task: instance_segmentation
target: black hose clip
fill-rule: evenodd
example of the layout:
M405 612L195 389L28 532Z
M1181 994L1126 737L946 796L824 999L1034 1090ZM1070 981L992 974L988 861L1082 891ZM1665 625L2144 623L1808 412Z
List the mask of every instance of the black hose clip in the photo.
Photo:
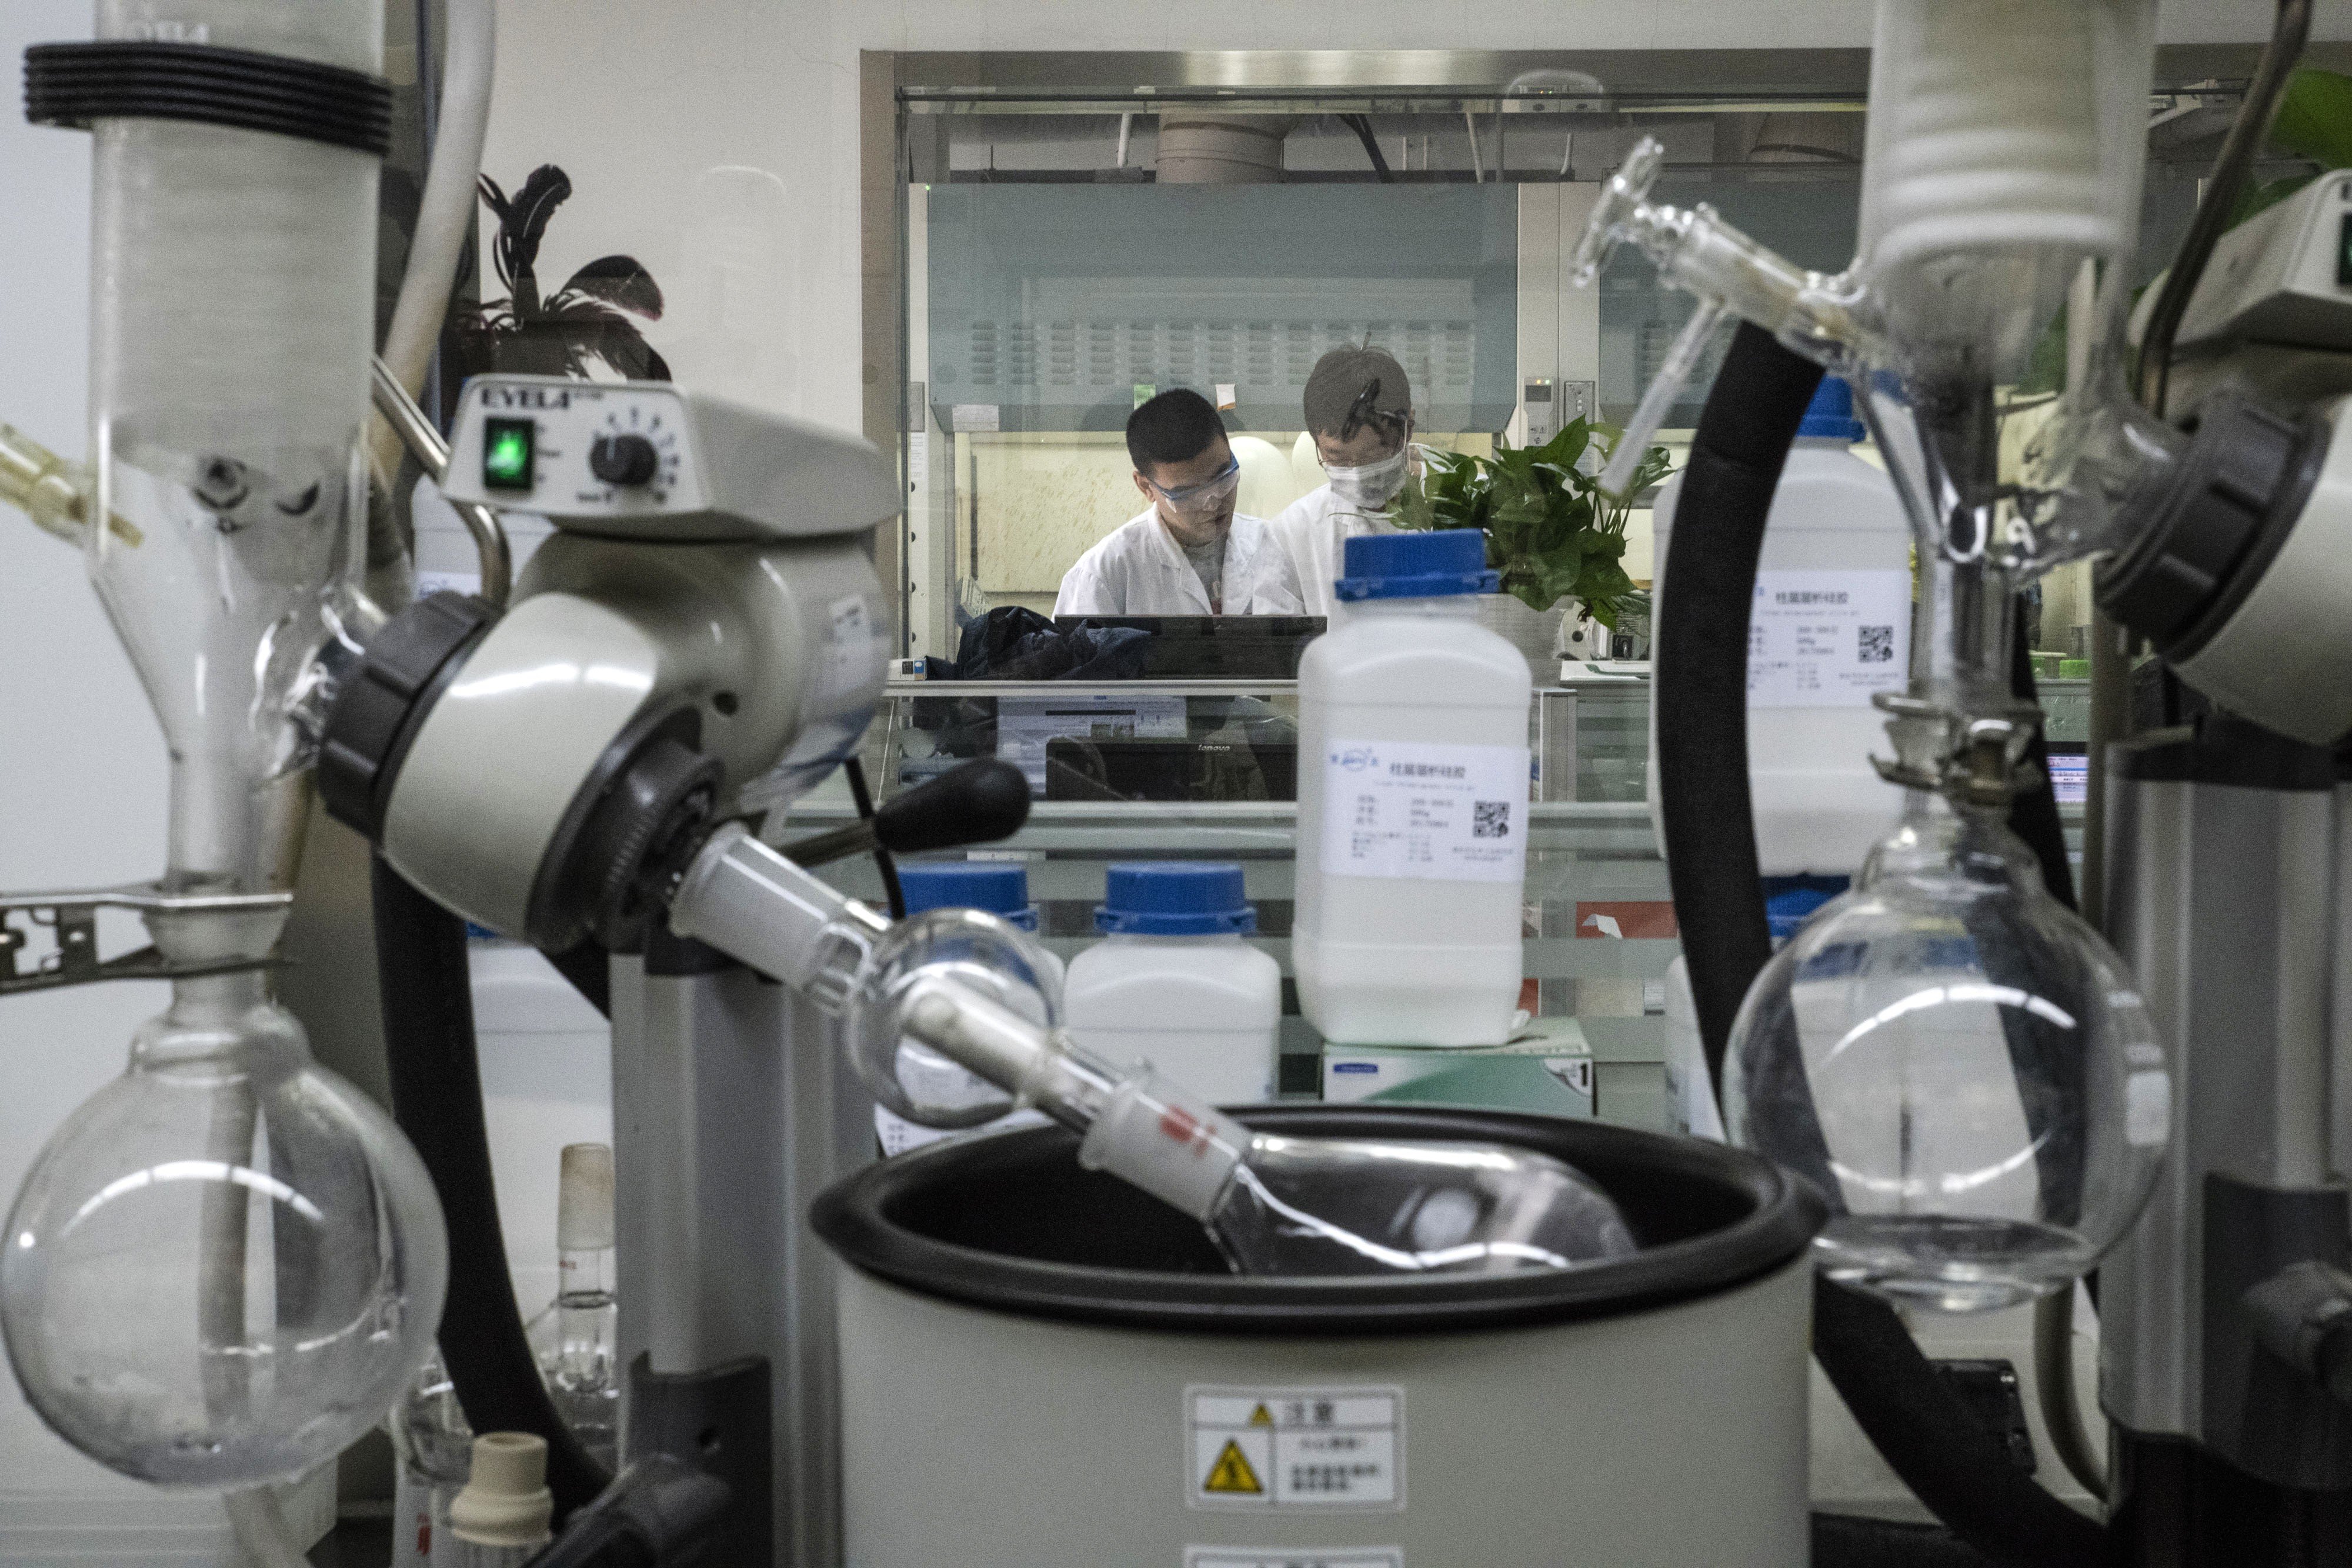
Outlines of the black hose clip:
M32 46L25 53L25 115L31 123L87 130L100 119L132 118L180 120L288 136L383 157L391 148L392 87L382 78L341 67L268 53L186 42L108 40Z

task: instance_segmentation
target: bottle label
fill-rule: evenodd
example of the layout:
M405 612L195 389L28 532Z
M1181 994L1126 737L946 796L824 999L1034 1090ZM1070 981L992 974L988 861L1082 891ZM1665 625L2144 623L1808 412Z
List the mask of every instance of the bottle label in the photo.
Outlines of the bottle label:
M1751 608L1748 670L1748 702L1750 709L1869 706L1873 693L1906 686L1911 617L1911 582L1905 571L1759 571Z
M1272 1511L1401 1510L1404 1506L1404 1394L1400 1387L1194 1387L1185 1390L1187 1501L1192 1509ZM1239 1563L1255 1561L1246 1553L1236 1553ZM1354 1568L1351 1557L1337 1560Z
M1405 1568L1402 1547L1234 1547L1192 1545L1186 1547L1182 1568Z
M1328 746L1324 773L1323 872L1337 876L1509 883L1524 879L1530 752L1524 747L1336 740Z

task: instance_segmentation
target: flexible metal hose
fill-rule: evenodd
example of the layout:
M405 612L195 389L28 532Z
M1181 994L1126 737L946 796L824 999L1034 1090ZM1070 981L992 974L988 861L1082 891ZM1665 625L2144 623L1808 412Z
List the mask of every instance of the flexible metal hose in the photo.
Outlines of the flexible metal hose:
M419 395L439 337L472 222L495 68L497 19L495 0L446 0L443 79L431 155L403 280L380 356L402 388L412 399ZM373 453L380 472L391 473L396 467L401 437L381 420L372 430Z

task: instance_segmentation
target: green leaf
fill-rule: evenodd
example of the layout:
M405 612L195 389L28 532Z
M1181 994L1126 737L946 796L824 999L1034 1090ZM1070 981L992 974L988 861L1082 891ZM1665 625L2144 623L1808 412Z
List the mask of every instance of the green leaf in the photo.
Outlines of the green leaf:
M1530 608L1539 613L1548 611L1558 602L1557 595L1549 595L1540 583L1522 582L1507 585L1506 590Z
M1577 515L1573 503L1560 504L1556 503L1547 508L1544 514L1537 522L1529 546L1531 552L1540 557L1550 558L1565 548L1574 552L1577 537L1587 531L1581 518Z
M1538 462L1548 465L1556 465L1564 469L1573 469L1590 443L1591 428L1584 418L1578 418L1564 426L1535 453Z
M2352 167L2352 76L2310 67L2293 73L2271 130L2271 142L2283 149L2315 160L2329 169Z
M1536 449L1498 443L1492 458L1431 452L1416 484L1409 486L1391 512L1401 527L1477 528L1485 531L1486 563L1501 575L1501 590L1538 610L1548 610L1571 596L1581 599L1610 625L1638 595L1622 565L1629 506L1598 491L1596 476L1581 467L1594 456L1604 459L1622 434L1616 426L1577 419ZM1647 489L1673 471L1667 449L1653 445L1637 466L1635 490Z
M1436 526L1432 502L1419 485L1408 484L1400 491L1391 513L1391 519L1399 528L1414 531L1427 531Z

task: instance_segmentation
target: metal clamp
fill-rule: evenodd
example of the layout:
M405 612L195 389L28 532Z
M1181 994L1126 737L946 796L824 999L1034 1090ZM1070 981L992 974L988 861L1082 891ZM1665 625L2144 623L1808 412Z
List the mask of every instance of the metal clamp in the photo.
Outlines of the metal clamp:
M255 893L197 893L173 891L156 884L140 884L110 889L0 895L0 995L108 980L192 977L277 966L281 960L246 958L176 963L151 944L107 961L99 959L96 926L99 909L130 909L144 914L264 913L288 909L294 898L290 891ZM43 927L55 930L57 951L26 969L20 957L32 930ZM22 924L11 923L11 915L26 916Z
M2039 710L2029 709L1991 716L1972 715L1903 692L1880 692L1873 704L1892 716L1888 728L1899 754L1894 761L1872 755L1871 762L1883 779L1906 788L1942 792L1958 806L1999 807L2042 782L2042 772L2024 759L2041 721Z

